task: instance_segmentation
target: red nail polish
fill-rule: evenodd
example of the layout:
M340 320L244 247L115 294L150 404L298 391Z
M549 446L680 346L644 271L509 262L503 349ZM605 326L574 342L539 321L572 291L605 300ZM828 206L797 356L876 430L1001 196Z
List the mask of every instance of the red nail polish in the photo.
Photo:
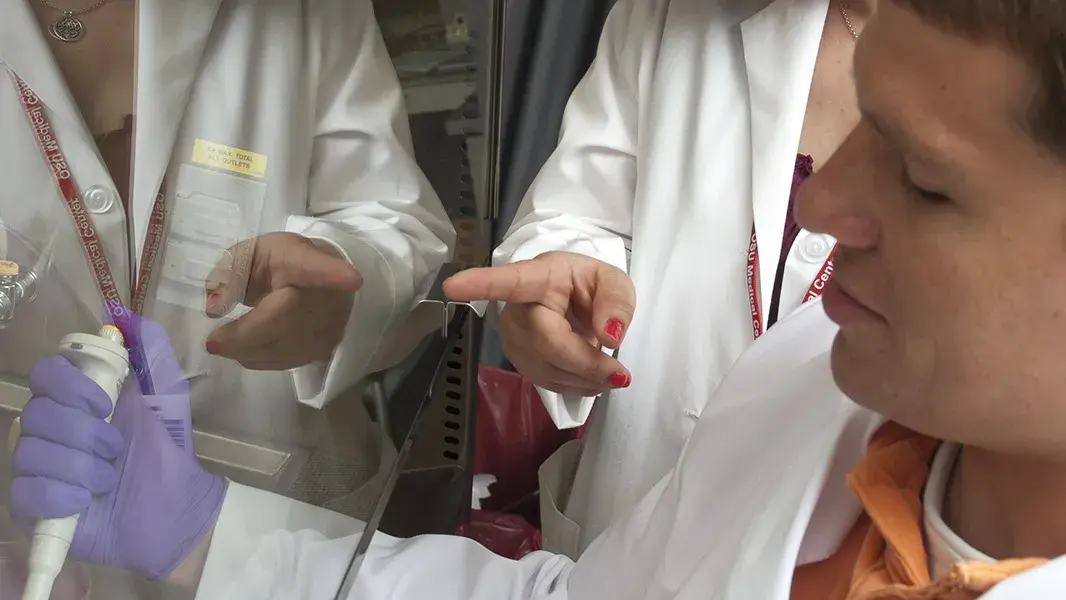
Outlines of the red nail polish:
M210 305L216 304L221 298L222 296L221 292L217 290L211 290L207 295L207 304Z
M609 384L615 388L626 388L630 386L631 382L631 376L626 373L619 372L613 374L608 377Z
M214 340L207 340L205 343L205 348L208 353L213 355L218 353L218 342Z
M621 321L617 319L610 319L606 324L604 330L607 335L616 341L620 342L622 338L624 327Z

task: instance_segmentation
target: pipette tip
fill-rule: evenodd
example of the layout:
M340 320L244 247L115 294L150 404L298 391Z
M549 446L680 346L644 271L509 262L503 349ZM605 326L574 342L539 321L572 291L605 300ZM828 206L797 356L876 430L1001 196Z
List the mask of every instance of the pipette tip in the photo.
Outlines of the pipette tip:
M112 341L120 345L124 344L124 337L119 328L113 325L105 325L99 330L98 336Z

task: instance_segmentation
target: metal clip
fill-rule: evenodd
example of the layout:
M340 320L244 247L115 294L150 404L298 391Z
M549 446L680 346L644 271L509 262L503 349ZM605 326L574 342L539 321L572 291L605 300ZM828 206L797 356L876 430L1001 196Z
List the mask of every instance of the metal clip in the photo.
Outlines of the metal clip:
M445 280L463 269L456 263L447 263L441 267L437 277L426 298L419 301L418 306L427 305L438 305L441 312L441 336L447 339L449 331L448 327L456 307L465 307L470 309L479 317L483 317L488 305L487 301L458 302L449 300L444 294L442 285Z
M9 322L13 320L16 307L24 303L32 302L36 297L36 291L37 275L31 271L24 273L20 273L20 268L18 264L12 261L0 260L0 329L5 328Z

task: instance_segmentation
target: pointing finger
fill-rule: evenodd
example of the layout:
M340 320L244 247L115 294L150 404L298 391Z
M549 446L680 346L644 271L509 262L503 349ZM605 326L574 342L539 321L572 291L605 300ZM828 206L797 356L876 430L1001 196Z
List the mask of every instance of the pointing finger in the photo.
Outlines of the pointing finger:
M454 301L474 301L478 300L499 301L511 303L542 303L551 286L552 270L550 263L534 259L500 266L467 269L447 279L443 284L444 293Z

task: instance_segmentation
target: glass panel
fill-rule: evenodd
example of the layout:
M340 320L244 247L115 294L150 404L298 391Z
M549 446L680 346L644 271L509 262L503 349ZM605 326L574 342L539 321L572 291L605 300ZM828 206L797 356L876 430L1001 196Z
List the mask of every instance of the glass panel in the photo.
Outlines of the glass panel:
M264 596L296 588L313 590L313 600L334 598L367 520L392 536L453 531L470 503L470 450L478 318L441 302L438 274L485 262L486 158L494 153L478 93L485 67L470 22L484 23L488 4L466 0L304 2L9 0L0 27L0 117L5 158L0 165L0 405L0 599L45 600L48 586L23 583L56 580L50 598L168 599L209 589L213 597ZM424 435L405 446L416 424ZM287 587L297 576L314 585Z

